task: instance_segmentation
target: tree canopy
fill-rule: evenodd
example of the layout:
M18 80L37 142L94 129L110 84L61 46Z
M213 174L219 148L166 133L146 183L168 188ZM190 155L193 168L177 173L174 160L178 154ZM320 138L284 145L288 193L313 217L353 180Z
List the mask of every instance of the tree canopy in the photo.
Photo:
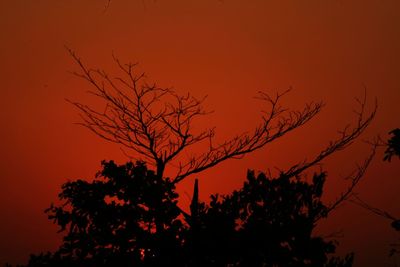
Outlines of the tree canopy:
M198 188L196 183L191 206L191 215L181 211L177 206L178 195L172 182L168 179L161 179L142 162L118 165L111 161L102 163L103 168L97 175L94 181L77 180L65 183L59 196L61 201L60 205L53 205L46 211L50 219L54 221L65 235L61 246L56 252L32 256L27 266L83 266L87 267L116 266L286 266L351 266L353 257L350 255L344 259L329 258L335 251L336 243L315 234L314 229L318 220L327 216L329 212L329 205L325 205L321 200L326 176L324 172L314 174L310 182L283 174L275 178L269 177L263 173L248 172L246 180L241 188L227 195L212 195L209 204L198 200Z

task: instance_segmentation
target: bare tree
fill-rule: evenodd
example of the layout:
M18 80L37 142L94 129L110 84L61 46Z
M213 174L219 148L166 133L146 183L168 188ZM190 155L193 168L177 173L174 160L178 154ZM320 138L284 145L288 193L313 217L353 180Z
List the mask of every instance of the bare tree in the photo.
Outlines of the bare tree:
M324 105L322 102L306 104L302 110L297 111L289 110L281 105L281 99L289 90L271 97L264 92L259 92L258 99L265 102L268 106L268 110L262 112L261 121L252 131L236 135L231 139L218 144L215 141L215 128L211 128L200 131L195 131L193 126L196 119L210 114L203 106L205 98L198 99L189 94L183 96L177 94L172 88L162 88L146 82L144 73L136 73L136 64L123 64L114 56L114 61L122 73L122 77L111 77L104 70L87 68L82 61L72 50L68 49L69 53L80 68L80 72L73 73L90 83L93 89L88 92L105 101L105 108L101 111L85 104L71 101L81 112L82 121L80 124L86 127L104 139L118 144L134 153L135 159L143 159L156 168L156 175L163 177L166 167L175 166L175 173L172 178L175 183L179 182L188 176L203 171L229 159L237 159L260 148L307 123L319 113ZM376 107L373 112L364 118L365 101L360 103L362 108L358 115L358 122L353 128L347 127L341 134L339 139L333 142L312 161L299 164L287 171L288 175L296 175L316 164L334 152L346 147L365 130L374 116ZM192 154L184 159L183 154L194 145L204 143L207 147L201 154Z

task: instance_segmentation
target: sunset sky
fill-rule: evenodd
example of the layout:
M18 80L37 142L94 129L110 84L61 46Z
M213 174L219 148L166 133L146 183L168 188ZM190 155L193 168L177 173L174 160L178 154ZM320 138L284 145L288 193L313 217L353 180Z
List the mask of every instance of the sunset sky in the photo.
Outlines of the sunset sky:
M374 99L378 99L378 112L370 127L352 146L328 159L322 167L328 174L326 201L331 202L349 183L343 179L368 155L370 147L362 140L370 140L379 134L386 140L390 130L400 126L400 0L394 0L167 0L112 0L106 10L107 0L0 0L0 75L1 79L0 136L0 263L26 263L30 254L56 249L61 240L56 227L47 218L43 211L56 200L62 183L79 178L92 179L100 167L101 160L111 159L124 164L128 159L117 145L108 143L79 125L79 112L66 99L95 104L93 97L85 93L91 86L72 74L78 68L64 47L74 50L88 66L107 70L118 75L112 58L113 54L125 62L139 62L138 71L146 72L148 79L163 87L173 87L179 94L189 92L197 97L208 96L205 106L214 112L205 120L199 121L197 127L215 126L220 141L253 129L260 120L260 113L265 107L253 97L260 90L273 94L294 88L283 101L288 108L297 109L312 101L324 101L326 105L322 112L308 124L243 159L227 161L210 170L188 178L178 186L182 206L187 205L193 184L193 178L200 178L200 198L206 202L210 193L227 193L243 184L248 169L262 171L286 168L316 154L338 136L338 131L355 121L356 98L367 92L367 112L372 110ZM356 252L355 266L393 266L400 263L400 256L388 258L391 243L400 242L398 234L389 226L391 222L347 202L317 227L318 232L327 235L340 231L338 252L342 255L347 252ZM400 217L400 159L394 158L391 163L382 161L384 149L377 150L376 157L356 191L367 202Z

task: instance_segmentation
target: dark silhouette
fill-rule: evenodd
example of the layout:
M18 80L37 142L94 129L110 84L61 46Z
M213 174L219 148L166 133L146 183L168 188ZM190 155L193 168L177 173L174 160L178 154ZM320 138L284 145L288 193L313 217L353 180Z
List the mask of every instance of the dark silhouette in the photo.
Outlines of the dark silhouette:
M161 179L152 171L148 170L144 163L129 163L119 166L111 161L102 163L104 169L96 175L96 179L91 182L80 180L65 183L59 196L62 204L58 206L52 205L46 212L49 218L60 226L60 231L66 234L58 251L53 254L46 254L32 257L28 266L87 266L162 266L161 262L167 266L173 266L181 260L178 256L180 249L185 228L179 218L180 210L177 206L177 196L173 183L168 179Z
M83 125L101 137L128 149L139 158L120 167L112 161L102 163L103 168L93 181L78 180L65 183L59 196L61 203L46 210L48 217L57 224L65 235L61 246L56 252L31 256L28 266L126 267L131 266L223 267L228 266L306 266L347 267L352 265L353 258L351 254L343 259L331 257L335 251L335 242L315 235L313 231L319 220L326 217L344 201L352 197L352 192L363 176L375 153L375 144L369 156L346 180L351 182L333 203L325 204L321 201L326 174L322 172L314 175L311 183L305 181L306 171L316 166L327 157L349 146L368 127L376 112L376 103L371 113L365 115L366 95L359 103L356 124L345 127L339 136L313 157L280 171L278 177L250 171L242 188L224 196L212 195L210 203L199 202L199 180L195 180L193 195L188 213L179 207L175 185L190 175L206 170L226 160L239 158L260 148L310 121L323 107L322 103L307 104L302 111L290 111L280 105L281 98L288 92L271 97L261 91L258 98L270 105L269 110L263 113L260 124L249 134L240 134L220 144L214 144L215 128L196 132L192 129L195 118L209 114L203 107L203 99L199 100L189 95L181 96L171 89L150 85L144 81L144 74L134 74L135 64L122 64L118 59L113 58L125 77L110 78L105 71L88 69L74 52L68 50L83 72L75 74L89 82L93 88L92 94L106 102L103 112L77 102L72 102L81 112ZM182 152L201 142L207 142L207 149L203 153L184 158ZM171 179L164 176L167 166L175 166L177 171Z
M171 178L174 183L180 182L187 177L213 167L226 160L241 158L245 155L263 147L290 132L306 124L320 112L323 106L322 102L306 104L302 110L293 111L281 105L282 97L290 90L272 97L264 92L259 92L258 99L266 103L267 107L262 113L259 124L254 130L241 134L235 135L232 139L219 143L215 143L215 128L200 130L194 130L195 120L208 114L203 105L205 98L198 99L190 95L179 95L170 88L162 88L146 82L144 73L136 73L136 64L123 64L115 56L114 59L122 74L116 77L110 77L105 71L86 67L81 60L72 50L68 49L71 56L80 68L80 72L75 74L89 83L93 89L89 92L103 101L105 105L103 109L96 109L82 103L70 101L80 110L83 122L79 123L86 127L105 140L116 143L127 150L126 154L134 160L144 161L154 168L156 176L163 177L166 168L175 173ZM365 114L366 97L364 98L357 113L357 124L345 128L337 139L333 141L314 158L309 161L294 166L290 171L295 175L310 167L315 165L334 152L345 148L360 135L371 122L376 112L376 102L371 114ZM200 154L191 153L190 149L195 145L200 144L204 150Z
M397 156L400 158L400 128L398 128L393 130L388 134L394 135L388 140L387 144L387 148L385 152L385 155L384 160L390 162L392 157L396 155Z
M334 252L335 246L333 242L326 241L320 237L312 236L312 232L316 222L319 218L328 216L328 208L320 200L325 179L325 173L314 175L313 182L309 184L295 178L291 179L284 175L274 179L268 178L263 172L256 176L254 172L249 172L243 187L229 195L221 197L213 194L209 205L202 203L199 207L197 224L189 243L194 247L194 254L192 258L198 260L198 266L323 266L327 261L327 255Z
M87 68L72 50L68 51L79 66L82 73L74 73L92 85L92 94L105 101L104 110L96 110L82 103L72 102L80 111L83 120L81 124L106 140L116 143L130 150L130 156L135 155L134 162L119 166L112 161L102 163L103 168L93 181L78 180L65 183L59 196L61 203L46 210L49 218L60 227L60 231L65 234L62 244L56 252L31 256L28 266L76 266L81 267L176 266L188 267L219 266L318 266L352 266L353 255L348 255L345 259L329 258L335 251L335 242L314 235L313 230L320 219L325 218L344 201L352 197L352 192L363 176L374 155L376 143L367 159L346 180L351 182L333 203L325 204L321 201L326 174L322 172L313 176L312 183L305 182L305 173L336 152L348 147L368 126L376 114L376 102L371 113L365 114L366 96L359 102L356 124L346 126L339 136L313 157L280 171L278 177L261 173L257 175L250 171L242 188L224 196L212 195L210 203L199 202L199 181L195 180L193 196L188 213L179 207L175 185L190 175L198 173L229 159L239 158L260 148L310 121L323 107L323 103L309 103L301 111L290 111L280 105L281 98L288 92L271 97L261 91L258 98L271 106L262 114L260 124L250 133L240 134L220 144L214 142L214 128L196 132L193 125L196 118L209 114L203 107L203 99L197 99L189 95L180 96L173 90L146 83L143 74L134 74L135 64L122 64L118 59L113 58L125 77L110 78L106 72ZM207 143L206 150L199 154L183 157L192 146L203 142ZM175 167L176 173L170 179L164 176L166 167Z
M351 266L353 258L351 254L344 259L327 258L335 252L335 242L316 235L313 231L319 219L327 217L331 207L321 202L326 175L322 172L314 175L309 183L297 177L289 177L283 173L277 178L268 177L263 173L248 172L247 179L242 188L224 196L212 195L209 204L198 201L199 184L196 179L192 202L190 206L191 214L183 213L177 206L177 194L173 183L168 179L160 179L141 162L127 164L119 166L111 161L102 163L104 169L96 175L96 179L90 182L79 180L65 183L59 196L61 203L46 210L48 217L60 226L60 231L65 233L62 245L56 252L32 256L27 266L83 266L87 267L118 266L256 266L309 266L344 267Z

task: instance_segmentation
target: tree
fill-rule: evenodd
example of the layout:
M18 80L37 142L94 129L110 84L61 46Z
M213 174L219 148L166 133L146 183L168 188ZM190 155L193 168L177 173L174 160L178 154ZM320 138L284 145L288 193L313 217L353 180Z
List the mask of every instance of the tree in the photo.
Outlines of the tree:
M328 260L328 255L334 252L335 243L312 235L315 224L352 196L353 190L364 174L375 153L375 145L366 160L348 177L351 182L346 190L331 204L325 205L320 200L326 175L322 172L314 175L313 181L308 183L303 180L307 172L329 156L349 146L370 124L376 112L376 102L371 112L366 114L366 93L358 105L356 123L345 127L337 139L332 141L314 157L281 171L278 177L250 172L242 189L225 196L212 195L210 204L203 203L198 200L198 183L197 179L189 215L178 207L175 185L190 175L201 172L229 159L237 159L260 148L307 123L319 113L323 106L322 102L306 104L301 111L292 111L280 105L281 99L288 91L272 97L261 91L257 97L269 105L269 110L262 113L261 122L253 131L237 135L231 139L215 145L215 129L211 128L196 132L193 126L196 119L209 113L203 108L204 98L198 99L188 94L183 97L170 88L162 88L146 82L144 73L135 74L136 64L123 64L114 56L115 61L124 76L111 78L105 71L87 68L73 51L68 50L82 72L74 72L92 85L91 93L105 102L104 110L100 111L82 103L69 101L81 111L81 124L106 140L116 143L129 150L130 157L137 160L120 166L112 162L103 162L103 169L92 183L80 180L65 183L59 196L62 204L52 205L46 212L66 235L59 250L54 253L32 256L28 266L227 266L351 266L352 258ZM182 153L193 146L203 143L208 147L203 153L183 158ZM165 168L178 166L173 178L165 177Z
M321 199L326 176L324 172L315 173L311 182L304 181L307 171L327 157L351 144L366 128L374 116L377 107L366 117L364 113L366 97L360 103L356 124L342 131L338 139L331 141L327 147L311 160L302 162L282 171L274 178L263 173L257 175L251 170L242 188L224 196L212 195L210 204L198 201L198 181L196 180L189 214L178 207L175 184L191 173L171 179L161 175L158 164L156 170L149 170L143 160L119 166L112 162L102 162L103 168L92 182L81 180L65 183L59 196L61 203L50 207L46 212L51 220L60 226L60 231L65 233L61 247L54 253L33 255L27 266L83 266L87 267L126 266L297 266L311 266L342 267L351 266L354 256L350 255L344 259L328 258L335 252L336 243L314 235L313 230L320 219L325 218L342 203L352 197L353 190L364 174L375 153L375 145L365 161L348 177L351 182L348 187L336 200L329 204L322 203ZM136 103L129 106L123 101L129 101L128 96L112 87L119 96L111 96L102 83L97 83L88 69L76 58L84 72L83 76L101 92L95 95L110 101L105 111L101 113L79 103L74 103L83 113L84 125L106 139L123 145L152 160L159 160L166 164L172 154L178 154L189 143L203 141L203 134L210 140L213 136L207 130L197 135L189 133L193 117L206 114L199 110L203 102L177 96L172 90L145 86ZM271 111L252 135L241 135L215 148L211 144L206 158L196 166L211 167L226 159L250 152L281 136L285 133L302 125L319 112L322 104L306 106L303 112L291 112L288 118L278 117L285 112L278 104L279 94L274 100L262 93L263 99L272 104ZM168 103L158 112L154 113L153 105L164 96L174 97L178 106ZM165 136L175 138L164 151L156 149L162 146ZM209 157L215 150L226 157ZM95 71L105 79L113 83L104 72ZM152 94L148 103L142 97L148 93ZM270 123L276 118L280 118L274 127Z
M165 168L175 166L175 175L171 178L174 183L180 182L190 175L199 173L229 159L236 159L263 147L269 143L306 124L320 112L323 106L322 102L306 104L301 111L293 111L281 106L281 99L289 90L271 97L266 92L260 92L257 98L269 105L269 109L262 113L260 124L252 131L234 136L231 140L215 144L215 128L206 129L198 132L194 130L193 124L197 118L210 114L203 107L204 98L198 99L188 94L183 96L177 94L172 88L162 88L146 82L144 73L135 73L136 64L122 64L114 55L114 61L124 76L110 77L105 71L86 67L80 58L72 50L68 49L71 56L80 68L81 72L73 72L79 77L89 82L92 87L91 94L105 102L104 109L100 111L82 103L71 101L81 112L82 121L80 124L86 127L104 139L118 144L132 152L131 156L137 160L141 160L155 167L155 174L160 177L164 177ZM338 139L333 141L314 158L310 161L305 161L294 166L288 171L287 175L295 176L305 170L315 165L334 152L345 148L361 134L371 122L376 112L376 102L371 114L365 114L366 97L364 98L357 113L357 123L352 127L348 126L341 133ZM182 154L196 144L205 144L206 148L202 153L184 158Z
M283 174L276 178L268 177L263 173L256 175L253 171L249 171L245 182L242 188L226 196L212 195L209 206L203 203L199 212L197 227L191 240L195 248L193 258L201 262L201 266L323 266L328 260L327 256L335 251L334 243L312 235L315 224L318 218L327 216L328 208L320 200L323 190L326 174L324 173L315 174L311 183L307 183L297 178L290 178Z
M80 180L65 183L59 196L61 203L57 206L53 205L46 211L50 219L60 226L60 231L65 233L62 245L56 252L32 256L27 266L31 267L54 266L104 267L113 266L212 266L218 267L233 266L305 266L350 267L354 257L350 254L345 259L329 258L335 251L336 243L313 233L317 221L328 216L330 208L321 201L326 176L325 172L315 173L310 183L298 177L289 177L283 173L275 178L250 170L242 187L225 196L213 195L209 204L198 201L198 185L196 181L191 208L191 215L181 214L176 202L178 197L173 183L168 179L161 179L142 162L124 164L119 166L111 161L102 163L103 168L92 182ZM155 219L163 215L163 232L156 231Z
M360 109L356 125L341 132L340 138L332 142L313 159L295 165L285 171L281 171L278 177L274 178L263 173L257 175L251 170L242 188L224 196L212 195L210 204L198 201L198 181L196 180L189 215L177 206L178 195L175 190L176 181L160 175L159 170L149 170L144 162L140 161L119 166L112 162L102 162L103 170L98 173L95 180L91 182L80 180L65 183L59 196L61 203L50 207L46 212L51 220L60 226L60 231L65 233L62 245L56 252L31 256L28 266L100 266L276 266L351 266L353 258L352 254L343 259L328 257L334 253L336 245L333 241L314 235L313 230L320 219L325 218L344 201L352 197L353 191L365 172L375 153L375 145L365 161L348 177L351 182L347 189L332 203L324 204L321 200L326 174L321 172L314 175L311 183L304 180L307 171L327 157L351 144L369 124L375 114L375 110L365 118L364 112L366 100L360 102ZM75 103L90 115L93 110ZM89 125L87 119L84 125L88 127L99 127L99 124ZM280 122L280 129L287 129L285 125L286 121ZM109 116L105 113L94 113L100 116Z
M156 266L160 266L162 262L168 266L172 266L180 260L175 254L181 245L181 232L184 228L179 218L180 210L177 206L177 195L174 184L168 179L162 179L152 171L148 170L145 164L141 162L134 163L130 162L120 166L111 161L102 163L104 169L96 175L96 180L91 182L80 180L65 183L59 196L63 204L59 206L52 205L47 211L48 217L60 226L60 230L66 233L62 245L56 253L48 258L51 266L129 266ZM43 265L43 258L33 258L30 262L38 262ZM156 231L157 224L162 224L162 231ZM152 257L148 256L147 251L151 251Z

